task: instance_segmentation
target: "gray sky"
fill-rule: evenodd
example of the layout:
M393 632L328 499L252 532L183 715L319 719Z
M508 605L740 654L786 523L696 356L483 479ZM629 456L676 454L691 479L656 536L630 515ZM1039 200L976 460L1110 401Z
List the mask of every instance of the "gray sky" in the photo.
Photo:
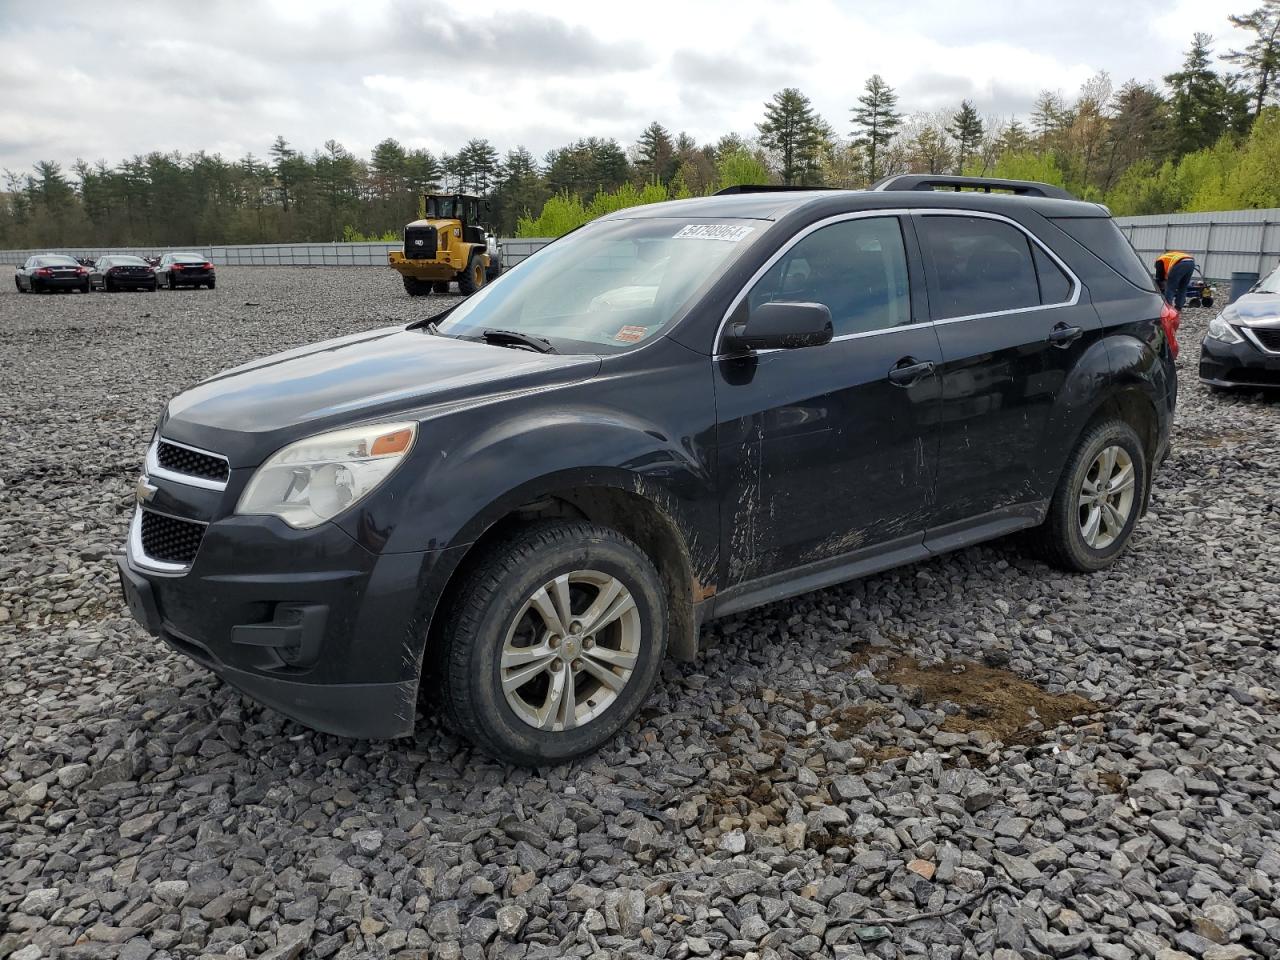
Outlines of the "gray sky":
M1117 85L1129 78L1157 81L1177 66L1194 30L1213 33L1218 53L1241 41L1225 17L1254 7L1252 0L1077 0L1069 4L1014 0L807 0L803 4L760 0L655 0L626 4L584 0L466 4L413 0L338 3L325 0L210 0L192 5L60 2L49 8L15 0L0 0L0 168L27 170L37 159L109 161L156 149L264 155L277 133L307 152L333 137L360 156L387 135L409 146L451 151L471 136L487 137L502 151L521 142L538 155L583 135L611 136L628 146L651 119L709 141L730 130L752 135L764 101L782 86L799 86L842 137L849 132L848 111L868 75L878 72L898 90L904 111L952 108L968 96L985 115L1025 114L1042 87L1073 93L1093 72L1106 69Z

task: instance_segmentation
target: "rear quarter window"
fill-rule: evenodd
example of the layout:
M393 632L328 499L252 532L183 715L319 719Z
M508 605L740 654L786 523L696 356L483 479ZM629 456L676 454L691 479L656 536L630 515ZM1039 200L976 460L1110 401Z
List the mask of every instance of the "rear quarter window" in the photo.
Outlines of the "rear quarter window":
M1126 237L1110 217L1093 217L1089 218L1051 218L1052 223L1091 252L1113 270L1136 287L1145 291L1156 292L1153 276L1143 263Z

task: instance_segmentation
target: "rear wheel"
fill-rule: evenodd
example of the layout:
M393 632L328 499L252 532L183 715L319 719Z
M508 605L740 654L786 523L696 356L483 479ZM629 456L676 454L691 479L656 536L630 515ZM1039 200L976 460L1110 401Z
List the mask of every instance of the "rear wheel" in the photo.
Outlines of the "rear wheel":
M1120 420L1109 420L1091 428L1080 440L1068 461L1044 523L1033 534L1032 541L1044 559L1063 569L1085 572L1095 571L1110 565L1125 549L1140 516L1149 480L1146 453L1133 427Z
M112 293L116 292L116 288L112 282L109 278L104 279L103 288L105 292Z
M168 281L168 289L172 291L176 291L178 289L178 285L172 273L169 274Z
M430 295L432 288L432 284L428 281L421 280L413 277L404 276L402 278L405 291L411 296L416 297Z
M211 290L215 289L215 284L216 282L214 278L211 278L208 282L207 287Z
M645 701L659 672L666 645L666 599L653 564L636 545L613 530L581 521L539 523L490 548L474 567L452 600L444 634L442 695L454 726L483 750L505 761L528 766L558 763L594 750L617 733Z
M86 294L91 293L91 285L90 281L86 280L80 287L79 289L81 293Z
M459 290L464 295L469 295L475 293L484 286L486 279L486 269L480 256L474 254L469 261L466 269L458 275Z

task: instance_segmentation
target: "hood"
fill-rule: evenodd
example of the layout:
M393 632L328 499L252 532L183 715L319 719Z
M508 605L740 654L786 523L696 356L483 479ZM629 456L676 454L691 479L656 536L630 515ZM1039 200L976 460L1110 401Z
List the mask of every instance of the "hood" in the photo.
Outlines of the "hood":
M1259 327L1280 327L1280 294L1255 291L1242 296L1224 309L1222 315L1225 320L1242 326Z
M336 339L277 354L218 374L170 400L162 430L164 437L227 455L233 467L255 466L286 443L318 432L360 422L395 417L415 418L436 405L580 381L596 374L601 360L594 356L545 354L431 335L423 330L394 327Z

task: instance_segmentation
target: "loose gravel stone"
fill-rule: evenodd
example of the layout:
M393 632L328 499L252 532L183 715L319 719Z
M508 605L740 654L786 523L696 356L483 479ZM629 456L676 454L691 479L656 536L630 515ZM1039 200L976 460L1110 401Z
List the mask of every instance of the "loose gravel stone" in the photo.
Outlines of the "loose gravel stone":
M0 690L0 960L238 960L242 958L666 958L927 957L931 960L1093 956L1125 960L1187 955L1208 960L1280 957L1280 402L1253 394L1211 395L1194 380L1197 343L1210 314L1188 310L1182 323L1181 396L1173 443L1130 551L1109 571L1071 577L1030 559L1013 542L985 545L715 622L703 628L704 655L694 664L669 663L643 712L594 757L535 772L504 769L453 736L426 703L412 740L349 742L308 730L243 697L137 629L117 596L112 555L123 539L139 464L162 403L174 393L228 366L295 345L429 316L455 298L408 299L389 269L224 269L217 291L36 297L0 292L5 391L0 391ZM973 685L982 671L1010 680L999 704Z

